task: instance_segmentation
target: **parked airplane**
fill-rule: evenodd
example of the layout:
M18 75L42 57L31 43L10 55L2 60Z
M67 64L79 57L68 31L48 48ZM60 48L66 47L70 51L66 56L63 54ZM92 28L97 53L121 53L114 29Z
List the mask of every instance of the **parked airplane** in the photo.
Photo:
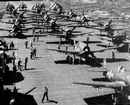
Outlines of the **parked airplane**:
M123 43L124 43L124 44L129 42L128 38L127 38L126 34L121 34L123 35L115 35L111 37L103 36L105 37L100 37L101 41L105 44L105 43L108 44L106 43L111 44L112 42L113 46L115 45L119 45Z
M79 23L76 25L81 26L87 26L85 27L90 26L92 26L88 23L93 22L98 20L100 19L91 19L87 17L83 14L79 16L77 15L78 16L74 19L70 19L69 21L75 22Z
M1 94L0 99L1 97L0 103L3 103L5 105L10 105L8 104L14 105L12 104L21 105L28 105L26 104L31 105L38 105L36 101L33 96L28 93L32 92L35 88L36 90L36 87L32 87L34 88L28 90L27 92L23 93L18 92L19 89L15 88L17 87L13 85L4 85L5 86L0 86L2 87L1 90L1 92L4 94ZM0 84L2 85L4 84Z
M6 35L1 35L0 38L21 38L19 39L30 37L38 36L39 37L43 37L47 35L43 34L41 35L40 31L36 33L35 32L35 36L32 32L32 34L27 34L28 29L29 30L32 30L33 33L33 29L34 27L21 28L16 26L15 25L12 29L8 29L0 28L0 31L5 31L10 32ZM37 29L37 28L38 27L34 28Z
M6 10L10 15L12 13L15 8L15 6L13 4L9 3L6 5Z
M112 20L110 20L107 24L103 25L104 24L99 24L99 27L90 27L93 29L100 30L100 34L102 37L102 32L106 32L108 34L105 36L112 37L114 36L114 34L115 31L120 31L126 29L124 28L113 28L112 24Z
M73 38L75 38L75 37L84 35L87 33L81 33L77 31L75 31L76 26L74 27L67 27L59 28L59 32L55 34L50 34L48 35L56 36L56 37L60 38L59 43L58 41L59 47L63 44L67 44L74 45L74 41ZM76 42L77 42L77 41L76 40Z
M122 46L122 51L121 49L117 49L117 51L122 52L128 52L129 51L129 47L128 44L130 43L130 39L129 41L127 34L126 36L126 32L120 35L115 35L112 37L100 37L102 43L98 44L97 45L97 46L106 47L119 46L123 45Z
M113 71L106 68L105 67L105 71L103 71L103 76L105 76L105 78L111 81L120 81L121 79L120 78L124 76L122 75L126 75L126 71L127 71L125 67L120 65L117 70L118 71L114 72Z
M50 11L57 13L55 14L59 14L63 13L63 8L58 2L54 1L50 1L50 5L48 9L48 11L49 11L52 12Z
M67 41L69 39L73 36L72 34L76 27L64 27L66 28L61 28L61 30L63 33L63 35L57 35L59 38L60 36L61 41L63 40L61 38L63 38Z
M108 77L108 79L112 81L110 82L95 82L87 83L79 82L75 82L72 84L85 85L92 86L96 88L111 88L115 90L115 94L113 98L114 98L114 100L113 104L116 105L129 105L130 103L130 76L126 71L125 73L125 68L121 66L120 65L118 72L114 73L111 71L106 72L105 75L107 79Z
M99 50L91 51L89 46L87 46L89 45L83 42L78 41L78 42L74 44L74 50L70 51L68 51L68 47L67 46L66 50L61 50L53 49L49 49L47 50L56 51L62 53L68 54L67 55L66 60L71 64L75 62L77 56L78 58L79 56L79 62L82 61L86 61L87 62L92 61L96 62L94 61L98 62L96 60L96 56L93 54L96 53L100 52L98 53L103 52L107 50L116 49L118 48L116 47L112 47Z

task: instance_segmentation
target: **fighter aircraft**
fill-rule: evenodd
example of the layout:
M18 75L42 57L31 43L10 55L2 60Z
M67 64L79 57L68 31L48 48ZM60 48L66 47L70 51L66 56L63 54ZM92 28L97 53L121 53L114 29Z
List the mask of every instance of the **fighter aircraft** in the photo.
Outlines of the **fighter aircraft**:
M51 13L51 11L57 14L62 14L63 12L63 8L58 2L54 1L50 1L50 5L48 9L48 11L50 11Z
M115 94L113 98L114 98L114 103L112 104L117 105L129 105L130 103L130 96L129 98L130 94L130 90L129 92L130 88L130 75L121 68L118 70L122 70L117 73L107 72L107 75L106 76L111 80L113 81L109 82L93 82L89 83L77 82L72 83L74 84L85 85L92 86L96 88L111 88L115 90Z
M37 3L33 5L30 11L31 12L33 13L31 14L37 14L35 13L39 14L43 11L45 10L45 5L42 1L41 3Z
M28 93L32 92L35 88L36 90L36 87L34 87L30 89L26 92L22 93L18 92L19 88L15 88L17 87L14 85L4 85L4 87L1 83L2 87L1 85L1 90L2 94L0 95L1 101L0 99L0 103L3 103L5 105L10 105L8 104L12 105L16 104L17 105L38 105L36 101L33 96Z
M57 42L55 43L59 44L59 48L62 44L68 44L73 45L74 44L73 41L74 43L73 38L74 38L78 36L81 36L87 34L85 33L81 33L77 31L74 31L76 27L77 26L71 27L63 26L65 27L60 27L57 29L59 30L52 34L50 33L47 35L56 36L58 38L59 38L61 39ZM48 43L49 45L49 42Z
M126 32L124 32L124 33L120 35L116 35L110 38L111 37L102 37L100 38L102 43L98 44L97 45L97 46L106 47L118 46L122 45L122 49L123 47L124 45L124 47L128 45L130 43L130 39L129 41L127 34L126 36ZM127 48L127 50L123 50L125 51L123 52L128 51L128 50L127 46L125 49ZM117 51L121 52L119 49Z
M112 43L117 45L126 41L127 40L127 36L124 34L120 35L115 35L112 37L102 37L99 39L106 41L104 40L111 42L112 42Z
M14 16L11 20L10 16L8 21L5 21L1 20L0 22L2 23L9 24L13 24L17 23L26 24L27 25L32 23L36 23L37 22L29 17L19 18L14 18Z
M18 10L21 11L26 11L27 7L28 8L26 4L23 2L22 1L18 7Z
M63 38L67 40L71 38L73 36L72 33L75 29L77 27L64 27L62 28L61 29L62 33L63 31L63 35L59 35L60 38ZM57 36L58 36L58 35L57 34Z
M124 66L120 65L119 65L117 70L118 71L114 72L112 70L105 68L104 67L105 71L103 71L103 76L107 79L111 81L120 81L120 77L124 77L122 75L126 74L127 70Z
M126 29L126 28L113 28L113 26L112 26L112 20L109 20L107 24L104 25L103 24L99 24L99 27L91 27L92 29L95 29L100 31L100 36L102 36L102 32L106 32L107 33L107 35L105 35L105 36L108 36L108 37L113 37L115 31L120 31ZM104 35L103 36L104 36Z
M94 22L100 19L91 19L90 17L86 17L83 13L82 15L76 15L74 19L72 18L68 19L68 21L76 22L79 28L80 27L83 26L81 27L86 27L91 26L89 23L92 22L95 24L97 24ZM98 25L93 25L93 26L97 26Z
M78 40L80 39L76 40L76 37L85 35L89 35L91 32L86 33L82 33L79 31L74 31L76 27L77 26L73 27L65 27L61 29L62 31L62 35L60 32L52 35L53 36L55 36L61 39L58 41L45 42L48 44L58 44L58 46L59 50L62 45L66 45L73 46L74 44L79 42L80 41L84 42L82 43L91 44L98 44L103 42L99 41L90 41L88 36L86 39L87 40ZM50 35L52 34L47 34Z
M45 8L45 7L44 3L40 3L36 4L32 7L32 11L29 12L31 12L30 15L33 16L38 16L36 17L41 16L42 16L43 18L44 14L50 15L48 16L53 17L54 17L58 19L62 18L64 16L62 14L64 13L63 8L60 4L55 1L51 1L50 4L49 8Z
M41 34L41 32L40 31L35 33L36 34L27 34L25 29L25 32L21 31L23 32L17 31L19 32L14 32L10 30L6 30L8 29L4 30L5 31L9 31L9 34L5 35L2 36L1 34L0 38L12 38L25 39L29 37L38 37L36 36L40 37L44 37L48 35L46 34ZM31 29L32 29L32 28L31 27ZM2 30L3 30L3 29L2 28Z
M6 9L7 13L12 14L12 13L15 8L16 7L12 4L8 3L6 7Z
M94 19L88 18L84 15L77 15L68 19L68 15L63 14L59 17L61 18L54 17L57 19L61 22L70 22L72 23L67 25L67 26L72 27L78 27L76 28L80 27L78 28L82 27L86 28L90 28L98 30L102 29L100 30L105 30L97 27L99 27L99 26L96 21L101 20L99 19ZM89 24L91 22L94 24Z
M19 15L19 16L16 20L15 18L15 23L14 21L12 27L11 27L8 29L1 28L0 30L3 31L8 31L9 32L8 36L13 37L21 37L19 38L24 37L23 32L27 32L27 31L32 29L32 27L25 27L24 23L25 23L27 22L23 20L21 15ZM0 36L3 37L4 37L4 36ZM23 13L22 14L23 16ZM5 36L5 37L6 37L7 36Z
M76 40L76 38L74 37L85 35L90 33L83 33L79 34L74 34L71 38L63 40L57 41L45 42L48 44L59 44L59 49L62 44L64 45L64 44L68 45L67 44L71 46L72 45L73 47L74 43L78 43L80 41L84 42L82 43L91 44L98 44L103 42L99 41L90 41L88 36L86 39L87 40Z
M33 37L34 35L28 35L28 34L26 34L27 31L32 30L34 27L35 29L39 29L38 27L35 26L26 27L24 25L21 25L21 22L18 21L16 21L15 24L12 25L12 27L9 28L9 29L6 29L6 28L0 28L0 31L6 31L10 33L8 35L4 35L3 36L2 35L0 36L1 38L8 38L8 37L12 37L12 38L27 38L27 37ZM40 36L43 36L43 35L40 35ZM24 27L23 26L24 26ZM38 34L39 35L39 34ZM45 36L45 35L44 36Z
M33 26L29 27L22 27L21 24L17 24L15 25L14 25L8 29L4 28L0 28L0 31L6 31L9 33L6 35L1 35L0 38L21 38L34 37L33 33L30 35L26 33L30 30L32 30L33 32L34 27L36 31L36 29L40 29L38 28ZM41 35L40 31L37 35L36 33L35 36L40 35L39 37L43 36L47 36L45 35Z
M102 44L97 45L99 46L106 47L117 46L121 44L124 44L129 42L127 41L126 40L124 36L115 36L117 37L110 38L106 37L102 37L100 38L102 43Z
M76 57L80 58L78 59L79 63L80 61L84 61L88 63L91 61L91 62L95 63L96 62L97 64L97 60L95 55L94 54L94 53L98 53L99 52L100 53L106 51L106 50L117 49L117 47L112 47L98 50L92 51L91 51L89 46L87 46L89 45L83 42L78 41L78 42L74 44L73 49L75 50L69 51L68 52L68 47L66 47L66 50L51 49L49 49L47 50L56 51L62 53L67 54L66 61L68 61L68 63L72 64L76 61Z
M7 22L7 20L5 21L1 20L2 23L11 24L15 24L17 22L18 24L18 22L23 24L27 24L35 22L31 16L27 16L25 13L27 12L22 11L24 12L17 13L14 15L8 15L10 16L6 15L3 17L9 19Z
M79 16L71 9L69 11L65 11L61 13L63 14L57 14L55 15L58 19L58 16L60 20L61 19L65 21L70 21L77 20L75 19Z
M61 14L63 9L62 8L62 7L59 3L52 1L51 0L49 8L45 8L45 4L43 2L41 3L36 3L36 4L32 6L32 10L29 11L31 12L30 15L38 15L38 16L43 14L45 11L45 13L49 13L49 15L56 15Z

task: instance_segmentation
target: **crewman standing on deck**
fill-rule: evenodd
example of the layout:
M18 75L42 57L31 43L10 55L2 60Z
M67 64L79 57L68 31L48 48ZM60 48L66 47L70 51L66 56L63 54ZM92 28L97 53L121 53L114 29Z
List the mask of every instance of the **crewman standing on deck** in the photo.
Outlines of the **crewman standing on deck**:
M43 104L46 97L47 103L49 101L48 94L48 89L46 85L44 88L44 92L42 100L42 102Z

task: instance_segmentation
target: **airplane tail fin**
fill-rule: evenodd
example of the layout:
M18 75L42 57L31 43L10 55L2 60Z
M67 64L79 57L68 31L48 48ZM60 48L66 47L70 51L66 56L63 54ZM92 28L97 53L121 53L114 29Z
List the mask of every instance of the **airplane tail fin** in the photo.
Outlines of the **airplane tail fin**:
M110 74L114 74L113 73L111 69L106 69L108 68L104 67L105 71L103 72L103 76L108 77L108 78L112 75ZM124 66L120 65L118 68L117 72L119 73L123 73L127 71Z
M118 71L119 73L126 72L126 70L124 66L120 65L119 64Z

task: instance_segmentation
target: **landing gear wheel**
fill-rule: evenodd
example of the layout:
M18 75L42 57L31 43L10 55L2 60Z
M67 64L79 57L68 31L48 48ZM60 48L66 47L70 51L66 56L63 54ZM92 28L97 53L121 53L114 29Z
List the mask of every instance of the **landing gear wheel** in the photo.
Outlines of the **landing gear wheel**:
M117 98L115 94L112 94L112 98L113 102L112 105L117 105Z
M80 59L75 59L75 63L78 64L80 64L81 60L80 62Z
M73 62L73 58L72 57L68 55L66 58L66 61L70 64L74 63Z

